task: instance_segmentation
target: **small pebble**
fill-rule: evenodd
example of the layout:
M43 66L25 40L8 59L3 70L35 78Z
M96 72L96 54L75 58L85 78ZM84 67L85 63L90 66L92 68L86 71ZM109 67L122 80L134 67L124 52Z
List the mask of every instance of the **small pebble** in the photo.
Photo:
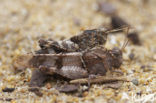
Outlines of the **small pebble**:
M111 22L112 28L117 29L115 28L120 28L125 26L129 26L129 24L122 18L116 15L115 15L111 17ZM121 31L122 31L122 30L121 29Z
M138 85L139 83L138 79L133 79L132 82L134 85Z
M0 100L5 101L10 101L8 102L12 101L12 98L0 98Z
M133 60L135 56L134 53L130 53L129 55L129 59L132 60Z
M147 67L144 65L143 65L139 68L144 69Z
M128 70L127 73L129 75L135 73L131 70Z
M137 32L132 32L127 35L127 36L132 43L136 45L141 45L141 43L139 35Z
M4 100L8 101L12 101L12 98L7 98Z
M101 1L99 2L98 3L98 7L99 11L102 11L100 12L110 15L116 14L115 13L117 10L117 8L112 4L108 2L105 2Z
M146 68L142 70L144 71L142 72L149 72L154 70L151 68Z
M83 93L83 97L86 97L89 93L86 91Z
M29 91L34 93L38 96L40 97L44 94L41 92L40 92L39 88L35 87L32 87L28 89Z
M59 92L69 93L78 91L78 88L80 88L76 85L64 84L66 85L60 86L62 87L57 87L57 90L61 91Z
M137 95L141 96L142 95L142 91L140 91L136 93Z
M80 19L76 18L73 18L73 21L76 26L80 26L81 24L81 23Z
M143 65L140 67L143 71L144 72L149 72L153 70L151 66L147 65Z
M5 88L1 91L6 92L12 92L16 89L14 88L6 88L8 87Z

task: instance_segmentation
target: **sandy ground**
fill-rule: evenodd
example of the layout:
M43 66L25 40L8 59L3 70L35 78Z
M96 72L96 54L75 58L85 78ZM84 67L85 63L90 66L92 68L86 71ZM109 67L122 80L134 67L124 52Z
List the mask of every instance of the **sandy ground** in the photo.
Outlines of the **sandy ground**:
M124 62L121 69L126 77L132 80L136 80L138 85L136 85L131 82L125 82L122 87L116 90L109 88L104 88L104 85L92 85L91 89L87 92L84 92L82 97L78 97L71 94L60 93L54 89L56 83L49 84L42 88L43 96L41 97L35 95L35 94L28 91L28 85L27 85L30 80L31 74L31 69L29 68L21 72L15 74L15 69L13 65L14 64L14 60L18 55L34 51L39 49L38 42L39 38L52 38L56 40L67 38L77 34L81 31L85 29L91 29L100 27L104 24L110 23L110 17L99 12L97 12L97 0L0 0L0 67L0 102L7 102L3 99L12 98L11 103L31 103L35 102L48 103L66 103L81 102L87 103L92 102L101 103L108 102L112 103L119 102L127 103L138 102L147 103L152 103L156 102L156 15L155 11L156 7L156 0L109 0L112 4L116 6L118 15L128 22L134 29L138 31L143 46L136 46L130 43L126 48L124 55ZM120 33L117 35L110 35L107 42L106 47L111 49L113 46L117 46L121 47L123 43L125 38L124 34ZM14 92L10 93L5 93L1 91L6 87L11 87L16 88ZM135 54L135 58L131 61L128 56L131 52Z

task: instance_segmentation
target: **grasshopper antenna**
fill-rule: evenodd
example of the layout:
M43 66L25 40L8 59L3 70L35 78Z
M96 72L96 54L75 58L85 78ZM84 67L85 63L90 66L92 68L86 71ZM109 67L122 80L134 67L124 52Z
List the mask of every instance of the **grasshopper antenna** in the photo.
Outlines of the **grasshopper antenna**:
M108 30L104 32L106 33L112 33L123 30L124 29L130 28L128 26L125 26L111 30Z
M127 39L125 38L123 46L121 48L122 51L124 51L125 47L128 45L129 39ZM126 35L128 35L129 29L131 27L127 26L129 27L126 27Z
M104 32L108 34L109 33L113 33L118 31L125 30L127 36L129 31L130 26L125 26L115 29L106 31ZM125 47L128 45L129 39L127 39L125 38L123 46L121 48L122 51L124 51Z

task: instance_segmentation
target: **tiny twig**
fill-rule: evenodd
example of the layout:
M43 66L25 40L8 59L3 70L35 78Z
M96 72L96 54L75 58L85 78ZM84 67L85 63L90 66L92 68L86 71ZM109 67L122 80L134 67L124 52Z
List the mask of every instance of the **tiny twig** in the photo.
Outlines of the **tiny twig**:
M98 83L105 83L119 81L129 81L124 77L109 77L103 76L99 76L90 80L87 78L80 79L72 80L69 82L72 84L79 84L77 83L82 84L87 84L89 81L91 84Z

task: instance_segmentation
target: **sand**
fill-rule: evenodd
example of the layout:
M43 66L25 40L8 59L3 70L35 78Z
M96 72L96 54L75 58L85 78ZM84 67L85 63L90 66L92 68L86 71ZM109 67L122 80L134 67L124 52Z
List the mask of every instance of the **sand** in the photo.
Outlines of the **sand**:
M117 14L125 20L132 26L132 30L138 31L142 44L141 46L134 45L130 42L125 49L124 56L124 62L120 69L124 72L124 76L133 81L134 82L125 82L119 89L105 88L105 84L99 85L95 84L91 86L90 90L83 93L82 97L75 96L74 94L67 94L58 92L55 88L57 83L53 82L41 88L44 96L40 97L33 93L28 91L28 83L30 80L32 71L31 67L26 69L21 72L16 73L14 72L18 69L14 67L16 57L21 54L25 54L39 49L38 42L39 39L42 38L46 39L51 38L55 40L65 39L77 34L86 29L92 29L102 27L102 25L110 23L110 16L104 14L100 12L97 12L97 0L0 0L0 68L0 102L7 102L4 99L10 98L12 103L31 103L35 102L40 103L88 103L93 102L98 103L102 103L106 102L113 103L117 102L124 103L140 102L145 103L152 103L156 102L156 15L155 11L156 7L156 0L133 0L135 1L125 0L120 1L118 0L109 0L109 2L116 6L117 10ZM125 33L119 33L116 35L109 35L107 42L105 46L109 49L115 46L121 47L124 42L125 38ZM10 93L5 93L1 90L7 87L16 89ZM129 60L129 56L132 52L135 56L133 60Z

